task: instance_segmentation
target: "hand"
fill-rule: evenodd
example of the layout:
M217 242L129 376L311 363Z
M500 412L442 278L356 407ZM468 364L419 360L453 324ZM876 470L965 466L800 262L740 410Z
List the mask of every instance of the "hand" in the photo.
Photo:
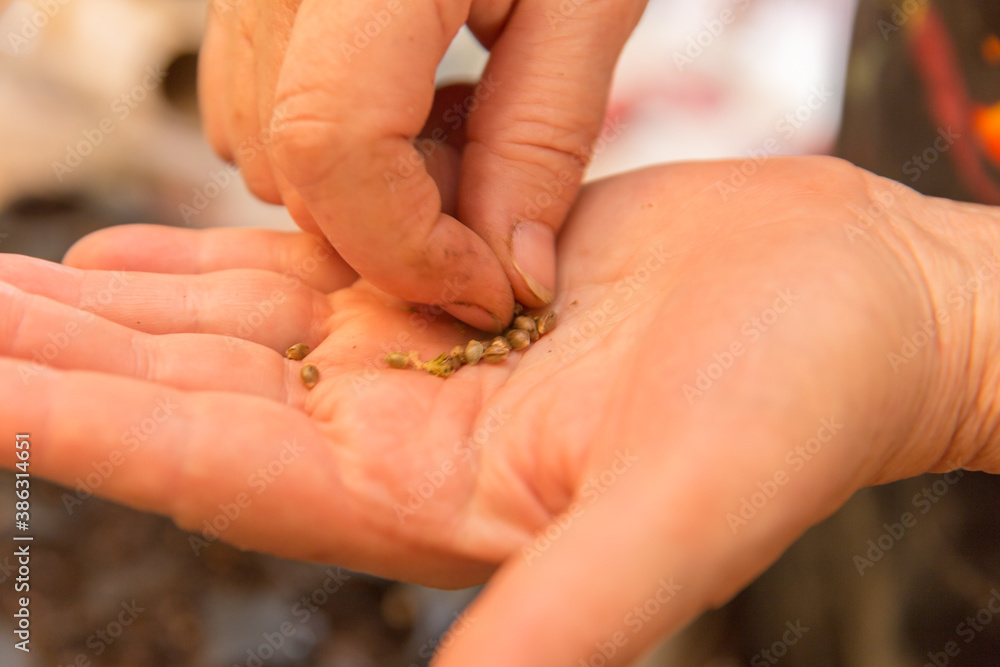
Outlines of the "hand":
M4 259L0 421L7 432L32 432L32 472L71 487L98 462L120 460L97 492L126 504L169 515L194 534L193 549L209 548L214 530L236 545L294 558L323 561L436 586L466 586L493 577L439 658L439 665L578 665L612 642L620 665L661 637L738 592L810 526L832 513L859 487L959 467L1000 472L994 387L981 379L996 377L996 286L997 210L927 198L836 160L811 158L769 160L743 188L719 196L734 163L672 165L589 185L559 237L559 328L504 364L467 366L448 379L384 366L386 350L414 348L427 359L472 335L359 281L341 265L305 261L331 251L315 237L255 231L112 227L83 239L66 257L76 270L16 256ZM299 340L310 344L321 382L308 392L281 350ZM28 361L55 339L49 368L35 369ZM914 336L941 312L933 344ZM753 517L741 507L751 497L759 505ZM13 448L5 448L0 463L13 466Z
M575 196L601 124L615 61L645 6L645 0L460 2L285 0L213 0L201 56L200 91L206 132L217 153L238 164L251 191L268 202L285 204L302 229L324 235L353 268L380 289L414 302L441 304L453 315L484 329L497 330L510 320L514 299L539 307L551 300L555 277L555 236ZM458 30L465 22L493 55L477 89L451 88L434 100L435 69ZM416 148L412 139L423 133L426 138Z

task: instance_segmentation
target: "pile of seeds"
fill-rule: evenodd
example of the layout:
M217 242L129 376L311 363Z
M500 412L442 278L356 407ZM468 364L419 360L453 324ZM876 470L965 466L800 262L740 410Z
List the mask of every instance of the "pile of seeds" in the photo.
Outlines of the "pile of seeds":
M493 364L501 363L509 358L511 352L525 349L532 343L555 328L557 321L556 313L551 311L535 317L523 314L523 308L518 304L515 309L515 317L510 328L504 334L489 341L470 340L466 345L457 345L449 353L443 353L430 362L421 362L416 353L412 351L407 355L400 352L388 354L385 359L392 368L403 369L410 367L424 370L440 377L447 377L465 365L474 365L481 360Z

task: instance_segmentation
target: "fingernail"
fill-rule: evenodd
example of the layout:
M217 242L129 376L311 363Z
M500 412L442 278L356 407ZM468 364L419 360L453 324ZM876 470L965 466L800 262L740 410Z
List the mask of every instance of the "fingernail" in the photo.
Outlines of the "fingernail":
M481 307L476 305L464 303L453 303L442 307L446 312L468 324L484 331L498 332L503 329L503 323L500 318Z
M512 232L511 253L514 267L523 278L527 286L537 299L544 304L550 303L554 297L555 275L555 234L550 226L532 221L524 221L517 224Z

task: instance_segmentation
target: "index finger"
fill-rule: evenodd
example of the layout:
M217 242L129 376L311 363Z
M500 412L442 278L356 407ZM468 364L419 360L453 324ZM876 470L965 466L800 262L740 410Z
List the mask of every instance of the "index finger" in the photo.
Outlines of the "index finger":
M272 155L278 169L304 201L312 216L346 262L377 287L407 300L440 305L455 316L483 329L498 330L511 316L514 296L501 264L485 241L456 219L441 212L441 196L411 140L419 134L433 103L435 69L456 32L466 19L470 2L430 3L375 0L353 3L306 0L300 8L276 90Z

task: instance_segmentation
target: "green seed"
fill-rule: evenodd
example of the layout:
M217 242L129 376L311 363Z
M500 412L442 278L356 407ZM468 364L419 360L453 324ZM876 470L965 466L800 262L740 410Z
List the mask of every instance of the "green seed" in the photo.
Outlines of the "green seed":
M440 377L447 377L453 373L461 364L446 354L441 354L433 360L423 364L423 368L430 373Z
M316 366L312 364L304 364L300 371L300 376L304 384L308 389L312 389L318 382L319 378L319 372Z
M389 353L385 358L386 362L393 368L400 369L406 369L410 364L410 357L399 352Z
M302 360L309 354L311 350L309 346L301 343L297 343L288 348L285 353L286 358L293 360Z

